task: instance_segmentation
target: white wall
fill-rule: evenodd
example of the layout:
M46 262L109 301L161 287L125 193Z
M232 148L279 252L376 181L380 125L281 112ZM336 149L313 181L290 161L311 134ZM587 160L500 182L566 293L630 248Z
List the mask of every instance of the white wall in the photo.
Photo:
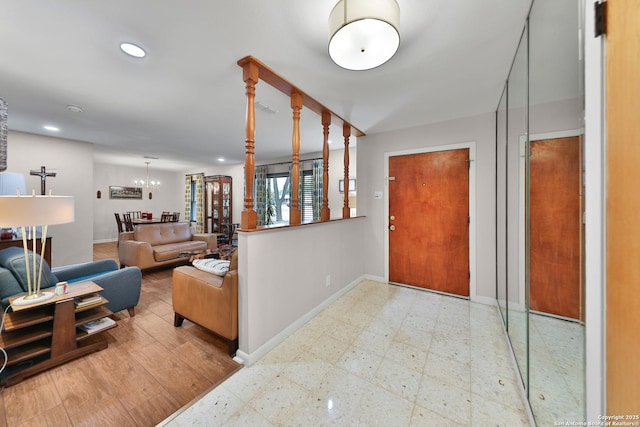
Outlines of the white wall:
M384 244L387 222L384 216L385 208L384 199L374 199L374 192L387 193L387 187L384 174L384 156L386 152L392 152L476 141L476 187L477 203L475 208L477 223L476 243L477 261L477 294L472 296L495 298L495 114L486 114L477 116L367 136L359 138L357 155L358 159L358 214L366 216L365 231L363 235L362 251L365 255L365 270L367 274L383 279L386 260L384 254Z
M250 232L239 232L239 356L250 365L307 320L326 302L357 282L364 274L363 234L365 222L364 218L341 220Z
M50 189L54 195L75 196L75 223L56 225L49 228L48 233L52 238L52 265L59 266L92 260L92 250L93 208L92 199L95 195L92 190L93 180L93 147L88 143L13 131L8 132L8 172L20 173L25 175L28 193L35 188L36 194L40 194L40 177L28 175L31 170L39 170L41 166L46 166L46 170L57 173L56 177L47 178L46 183L47 193Z
M180 218L184 220L184 173L155 170L150 164L149 174L150 180L161 181L160 189L152 190L152 200L149 199L149 190L143 189L143 200L121 200L109 198L109 186L134 186L134 179L146 179L146 166L141 158L141 167L129 167L98 163L94 164L94 176L92 192L93 224L93 236L94 242L117 241L117 230L114 213L123 213L127 211L137 211L152 212L154 217L159 217L162 211L181 212ZM97 191L101 191L101 198L97 199Z

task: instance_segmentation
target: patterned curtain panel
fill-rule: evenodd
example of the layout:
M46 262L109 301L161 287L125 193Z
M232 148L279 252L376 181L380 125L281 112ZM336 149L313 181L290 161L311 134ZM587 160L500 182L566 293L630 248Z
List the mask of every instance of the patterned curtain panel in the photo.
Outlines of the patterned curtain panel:
M196 196L196 222L195 233L204 233L204 174L198 174L193 176L196 184L195 186Z
M257 218L257 225L262 226L267 225L268 222L266 217L267 207L269 200L269 196L267 188L267 176L268 166L255 166L254 205L254 209L256 210Z
M323 197L323 159L313 159L312 169L313 191L313 221L320 221L320 214L322 205Z
M186 175L185 180L185 219L190 222L191 214L191 188L192 176L190 175Z

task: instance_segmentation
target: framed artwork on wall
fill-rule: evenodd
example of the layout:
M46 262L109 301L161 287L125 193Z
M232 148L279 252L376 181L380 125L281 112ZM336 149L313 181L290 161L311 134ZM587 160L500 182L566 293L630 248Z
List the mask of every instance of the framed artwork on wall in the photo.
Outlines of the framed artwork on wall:
M140 187L109 186L109 199L137 199L142 200L142 188Z
M356 191L356 179L349 179L348 186L348 192ZM344 192L344 180L342 179L340 180L339 181L339 192L342 193Z

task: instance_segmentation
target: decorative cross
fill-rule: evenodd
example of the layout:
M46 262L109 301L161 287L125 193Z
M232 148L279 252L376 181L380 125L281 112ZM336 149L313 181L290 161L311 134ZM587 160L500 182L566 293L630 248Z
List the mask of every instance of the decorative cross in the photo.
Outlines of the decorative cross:
M47 172L45 166L41 166L40 171L34 170L30 170L30 175L36 176L40 176L41 180L41 195L45 195L46 193L46 178L49 177L55 177L57 173Z

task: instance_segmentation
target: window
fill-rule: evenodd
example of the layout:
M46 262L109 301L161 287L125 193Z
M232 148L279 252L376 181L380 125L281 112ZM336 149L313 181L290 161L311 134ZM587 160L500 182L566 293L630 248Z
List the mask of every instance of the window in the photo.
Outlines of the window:
M291 192L291 183L288 173L273 173L267 175L267 190L269 194L270 206L267 206L267 211L271 219L271 225L280 225L289 224L290 214ZM301 183L302 187L302 193L299 197L299 207L301 211L301 222L310 222L314 221L313 208L313 196L314 192L312 171L302 171ZM271 212L268 211L271 207Z
M197 212L196 191L196 181L192 179L190 186L191 186L190 195L191 198L190 203L190 216L189 220L192 222L196 222L197 220L197 216L196 218Z

